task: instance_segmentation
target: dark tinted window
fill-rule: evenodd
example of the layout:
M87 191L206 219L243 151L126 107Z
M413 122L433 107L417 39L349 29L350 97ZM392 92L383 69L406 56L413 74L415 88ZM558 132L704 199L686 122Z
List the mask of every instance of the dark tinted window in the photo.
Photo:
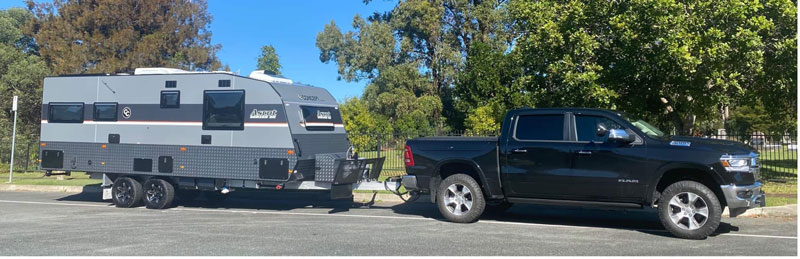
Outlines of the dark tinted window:
M50 103L49 106L48 122L57 123L83 123L84 115L84 103Z
M339 111L328 107L322 107L300 106L303 114L304 123L306 130L313 131L334 131L334 116L339 115L334 113Z
M243 130L244 122L244 91L240 90L233 90L229 91L204 91L203 130Z
M160 107L163 108L179 108L180 106L180 92L178 91L163 91L161 92L161 96Z
M94 105L93 120L96 121L117 121L117 103L95 103Z
M525 115L518 118L517 126L515 130L515 135L517 139L524 140L564 140L563 130L564 131L564 115Z
M604 142L608 139L608 134L601 136L597 136L597 129L600 124L604 125L607 130L615 129L619 129L622 127L615 122L607 118L599 116L577 115L576 114L575 118L577 134L578 141L585 141Z

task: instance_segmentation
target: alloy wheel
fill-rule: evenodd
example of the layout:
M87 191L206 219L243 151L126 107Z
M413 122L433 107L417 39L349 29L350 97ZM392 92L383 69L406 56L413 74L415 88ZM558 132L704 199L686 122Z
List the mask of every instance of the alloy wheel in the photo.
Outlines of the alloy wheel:
M701 228L708 221L709 209L707 203L702 197L694 193L688 192L682 192L672 197L669 202L669 215L672 222L680 228L688 230L695 230Z
M468 187L461 184L456 183L449 186L446 190L444 194L444 199L445 205L449 211L454 215L461 215L465 214L471 210L473 203L473 198L472 193Z

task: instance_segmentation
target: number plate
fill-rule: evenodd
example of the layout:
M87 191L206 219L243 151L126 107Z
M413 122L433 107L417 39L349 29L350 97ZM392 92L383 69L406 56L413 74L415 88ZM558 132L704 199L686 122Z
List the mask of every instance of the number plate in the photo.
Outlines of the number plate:
M104 188L103 191L102 199L104 200L108 200L112 199L112 189L110 188Z

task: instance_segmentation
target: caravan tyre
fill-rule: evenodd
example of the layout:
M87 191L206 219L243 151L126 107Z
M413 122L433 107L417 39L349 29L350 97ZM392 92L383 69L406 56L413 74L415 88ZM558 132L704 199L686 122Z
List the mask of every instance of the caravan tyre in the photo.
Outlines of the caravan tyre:
M147 208L152 209L164 209L169 207L172 203L174 199L175 193L173 185L166 181L161 179L151 179L145 182L144 189L144 195L143 199L145 204Z
M143 195L142 186L139 182L134 179L127 177L118 177L114 182L112 188L112 198L114 203L116 207L124 208L128 208L135 207L139 205Z

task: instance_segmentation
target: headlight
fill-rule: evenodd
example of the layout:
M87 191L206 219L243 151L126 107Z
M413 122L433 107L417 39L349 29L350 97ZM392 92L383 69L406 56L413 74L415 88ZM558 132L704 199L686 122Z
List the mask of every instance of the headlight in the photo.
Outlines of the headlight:
M727 155L720 157L720 161L723 167L728 171L747 172L751 172L751 162L756 158L749 155L745 156L731 156Z

